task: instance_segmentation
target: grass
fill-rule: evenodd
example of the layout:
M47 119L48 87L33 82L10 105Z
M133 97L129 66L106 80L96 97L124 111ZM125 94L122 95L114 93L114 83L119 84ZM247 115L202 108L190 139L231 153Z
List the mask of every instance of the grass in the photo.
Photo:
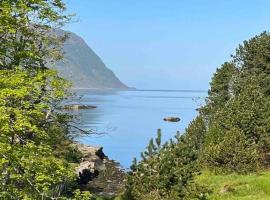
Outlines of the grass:
M264 172L245 175L239 175L235 174L227 175L215 175L208 172L204 172L199 176L197 177L196 182L204 185L210 188L213 192L209 194L209 200L270 200L270 171L264 171Z

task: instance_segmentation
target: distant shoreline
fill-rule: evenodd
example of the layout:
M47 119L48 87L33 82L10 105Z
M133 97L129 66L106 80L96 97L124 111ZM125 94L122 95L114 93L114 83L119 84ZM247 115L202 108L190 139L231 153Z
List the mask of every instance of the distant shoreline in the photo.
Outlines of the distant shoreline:
M172 89L145 89L129 88L85 88L82 87L78 88L70 88L73 90L110 90L127 91L147 91L152 92L150 91L155 92L191 92L206 93L209 91L207 90L188 90L178 89L180 90Z
M87 88L81 87L77 87L75 88L70 88L73 90L116 90L129 91L136 90L138 89L130 87L124 88Z
M192 90L188 90L180 89L179 90L175 89L136 89L139 91L150 91L165 92L200 92L204 93L209 91L207 90L194 90L196 89Z

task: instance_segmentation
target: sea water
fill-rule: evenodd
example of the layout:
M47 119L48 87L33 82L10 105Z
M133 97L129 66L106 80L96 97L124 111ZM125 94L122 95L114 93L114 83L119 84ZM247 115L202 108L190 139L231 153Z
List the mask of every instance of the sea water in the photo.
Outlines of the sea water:
M102 146L106 155L111 159L118 161L122 167L127 168L129 167L134 157L140 158L140 152L144 151L150 139L156 136L157 129L162 129L162 142L166 141L174 137L177 131L184 132L190 121L194 119L198 113L196 109L202 105L207 95L207 91L163 90L136 90L128 91L106 90L80 89L75 91L77 97L80 97L80 104L98 106L94 109L71 111L77 115L80 122L79 126L85 130L89 130L97 134L81 136L77 139L82 143L97 146ZM178 117L182 120L179 122L167 122L162 119L166 117Z

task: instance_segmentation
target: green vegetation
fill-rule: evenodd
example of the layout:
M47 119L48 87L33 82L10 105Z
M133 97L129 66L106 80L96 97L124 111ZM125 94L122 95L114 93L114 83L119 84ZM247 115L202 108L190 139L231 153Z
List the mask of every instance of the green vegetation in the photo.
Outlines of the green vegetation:
M64 14L65 6L61 0L44 0L18 1L2 0L0 4L0 114L0 175L1 179L0 190L0 199L66 199L69 197L75 199L89 199L90 194L77 191L73 192L73 188L76 188L76 177L74 170L67 157L73 158L71 150L67 153L64 149L70 148L70 137L69 126L70 116L62 113L56 112L57 105L65 98L68 93L68 89L69 83L59 77L55 71L47 69L49 65L61 58L61 44L65 37L60 38L53 33L53 28L60 26L70 17ZM76 148L73 152L76 156Z
M146 152L145 151L142 155L143 160L138 163L135 160L127 180L127 184L126 199L164 199L168 200L173 199L205 199L208 191L205 187L194 182L195 176L199 174L199 169L197 163L200 148L203 142L203 135L200 135L205 132L205 128L202 123L202 118L197 117L188 127L184 135L177 134L174 140L161 145L161 134L159 129L157 140L156 138L156 145L151 139Z
M214 75L208 97L205 105L199 109L199 115L192 121L183 134L178 133L175 138L162 145L161 140L161 132L159 129L156 140L151 139L147 148L139 162L135 160L127 175L125 190L121 197L114 198L120 200L139 200L143 199L154 200L210 199L270 199L269 181L270 147L270 34L264 32L239 46L232 60L223 64ZM94 196L88 192L83 192L78 189L74 169L81 156L76 147L72 146L71 116L56 110L60 103L68 96L69 83L59 77L56 71L50 70L49 66L61 58L61 46L67 37L57 35L54 30L60 27L68 21L70 17L65 14L65 4L60 0L23 0L19 1L3 0L0 3L0 146L0 199L57 199L86 200L103 199Z
M269 163L269 138L269 132L270 100L268 92L268 83L269 72L268 68L269 64L268 55L263 53L269 48L269 34L265 32L257 36L248 41L244 41L244 45L240 45L234 57L234 61L230 64L235 68L232 70L225 70L227 65L223 65L221 69L217 71L212 82L207 104L201 110L201 115L204 116L208 128L203 149L201 156L201 163L207 168L213 170L217 170L225 172L243 172L254 171L261 167L266 167ZM224 88L217 91L216 88ZM216 81L219 80L227 80L225 81ZM228 71L231 73L223 73Z
M270 76L270 36L267 31L238 46L232 61L224 63L215 73L210 86L209 95L204 106L199 109L199 116L193 121L182 135L177 134L176 139L161 145L157 141L155 146L152 139L149 144L148 150L142 154L142 161L134 163L127 179L126 192L127 199L151 199L155 200L168 199L246 199L270 199L269 188L267 190L269 173L267 172L270 162L270 98L269 94ZM263 170L267 171L261 177L255 173ZM224 195L219 194L220 187L225 187ZM199 175L203 170L210 172ZM158 141L160 141L160 135L158 135Z
M270 199L270 174L269 170L264 172L261 172L249 174L241 175L237 174L221 175L216 175L208 172L204 172L199 176L195 179L198 183L207 185L211 189L212 193L209 194L208 199L211 200L266 200Z

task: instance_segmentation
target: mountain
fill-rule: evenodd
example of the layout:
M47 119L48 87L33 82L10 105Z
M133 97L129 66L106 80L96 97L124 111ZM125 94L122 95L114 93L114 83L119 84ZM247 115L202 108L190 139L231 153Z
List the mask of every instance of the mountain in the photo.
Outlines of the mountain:
M127 89L128 87L120 81L112 71L108 69L101 59L86 43L82 38L74 33L60 30L56 30L57 34L61 34L68 33L68 38L63 47L64 59L56 64L55 67L59 72L61 76L69 80L73 83L73 88L100 88L104 89L108 88L119 89Z

